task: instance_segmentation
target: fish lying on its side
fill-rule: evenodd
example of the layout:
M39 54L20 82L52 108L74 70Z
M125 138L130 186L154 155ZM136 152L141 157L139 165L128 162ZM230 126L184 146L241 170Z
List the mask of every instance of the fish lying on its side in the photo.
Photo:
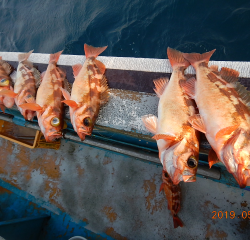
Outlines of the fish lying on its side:
M96 48L85 44L84 47L86 59L83 65L77 64L73 66L73 70L75 78L72 88L71 96L65 89L62 89L63 95L66 100L62 101L69 106L70 112L71 122L75 130L82 141L84 140L86 135L91 135L96 120L98 116L99 110L101 105L107 102L109 97L108 92L108 88L106 79L103 75L105 71L105 65L95 58L104 51L108 47L100 47Z
M163 169L162 174L162 178L163 182L161 185L159 192L160 192L163 190L164 190L168 203L168 209L170 210L173 217L174 228L181 227L183 227L183 224L179 217L178 218L177 214L180 210L181 205L180 202L181 195L180 186L178 185L174 185L171 179L165 171Z
M12 81L9 75L12 71L12 69L10 65L2 59L1 55L0 57L0 107L3 112L5 111L5 107L10 108L14 105L14 100L12 97L4 96L1 93L1 91L6 90L12 90L13 92Z
M62 137L61 131L63 127L63 110L62 95L61 88L63 87L66 73L62 70L56 65L62 51L52 54L51 53L48 67L42 78L41 86L38 89L36 99L36 103L25 103L19 106L22 107L20 108L36 111L39 125L42 132L47 142L51 142L58 138Z
M192 80L182 84L182 86L186 93L195 100L200 114L190 117L189 121L194 128L206 134L207 139L211 145L212 149L209 154L209 161L210 167L219 160L224 164L229 172L231 172L242 189L246 186L250 186L250 111L249 107L250 103L250 93L241 85L237 82L239 74L237 71L227 68L222 68L220 72L208 68L208 63L215 50L202 54L197 53L183 54L184 58L188 60L196 70L197 80Z
M32 54L33 50L27 53L23 53L18 55L19 64L14 76L12 73L12 77L14 84L14 91L10 90L5 90L0 93L11 98L11 97L15 99L15 102L19 110L26 120L32 120L36 113L35 111L20 108L19 106L27 102L28 103L36 103L35 99L36 97L36 86L40 83L41 79L41 77L39 71L35 68L34 68L32 63L28 60L29 56Z
M182 53L168 47L168 57L173 68L173 71L169 83L167 79L159 79L154 81L155 85L155 91L160 98L158 109L158 117L151 115L147 115L142 117L143 122L148 131L156 135L153 137L157 142L159 153L159 157L164 169L169 175L176 186L180 181L189 182L196 181L196 175L198 163L199 146L198 135L198 131L194 130L188 121L189 117L195 114L195 108L194 101L190 99L183 91L180 85L180 82L185 81L184 70L191 64L182 57Z

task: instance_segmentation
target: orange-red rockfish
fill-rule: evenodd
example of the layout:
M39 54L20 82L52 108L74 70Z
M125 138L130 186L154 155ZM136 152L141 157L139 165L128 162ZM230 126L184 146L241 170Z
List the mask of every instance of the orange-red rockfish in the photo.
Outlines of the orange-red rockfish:
M83 65L77 64L73 66L73 70L75 78L72 88L71 96L65 89L62 89L63 94L65 99L63 102L67 104L70 108L70 112L71 122L75 130L82 141L84 140L86 135L91 135L95 122L98 116L99 110L101 105L107 102L109 97L108 92L108 88L106 79L103 75L105 71L105 65L95 58L104 51L108 47L100 47L96 48L85 44L84 47L86 59Z
M208 140L212 147L208 158L210 167L219 160L224 164L229 172L234 176L241 188L246 186L250 186L250 111L249 107L250 103L250 94L242 85L237 82L239 74L240 73L232 69L222 68L219 73L215 68L208 67L208 63L215 50L203 54L195 53L187 53L183 54L184 58L188 60L196 70L197 81L194 79L183 84L183 88L189 96L195 99L200 114L190 117L189 121L195 129L205 133Z
M168 203L168 209L170 210L173 217L174 228L181 227L183 227L183 224L179 217L178 218L177 214L180 210L181 204L181 193L180 186L178 185L174 185L171 179L165 171L163 169L162 174L162 178L163 182L161 185L159 192L160 192L163 190L164 190Z
M14 92L11 90L7 90L7 89L1 92L4 96L13 97L17 106L19 110L26 120L32 120L36 113L35 111L20 108L19 105L26 103L36 103L35 99L36 95L36 86L40 83L41 79L41 77L39 71L35 68L34 68L32 63L28 60L29 56L32 54L33 50L27 53L23 53L18 55L19 64L14 76L12 73L12 77L14 84Z
M5 107L10 108L14 105L14 99L11 97L5 96L1 94L1 91L6 90L12 90L13 92L12 81L10 76L9 76L12 71L12 67L6 62L3 60L2 59L1 55L0 57L0 107L3 112L5 111Z
M62 137L61 131L63 127L63 111L62 94L61 89L64 85L64 81L67 74L56 65L62 51L52 54L51 53L48 67L42 78L42 82L38 89L36 99L36 103L25 103L19 106L22 108L36 111L39 125L42 132L47 142L51 142L58 138Z
M168 57L173 68L173 72L169 81L166 79L159 79L154 81L155 87L155 91L160 98L158 108L158 117L151 115L143 116L142 119L147 130L156 135L153 137L157 142L159 153L159 157L164 169L169 175L176 186L180 181L189 182L196 181L196 175L198 163L199 148L198 131L194 130L188 121L189 117L195 114L195 104L183 91L180 85L182 81L186 82L186 79L184 75L184 70L190 65L189 62L184 59L181 52L168 48L167 53L168 53Z

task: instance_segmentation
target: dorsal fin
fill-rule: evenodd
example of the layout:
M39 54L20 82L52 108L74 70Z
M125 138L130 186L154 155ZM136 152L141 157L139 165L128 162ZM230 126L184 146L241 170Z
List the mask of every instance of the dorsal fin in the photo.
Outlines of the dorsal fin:
M72 86L66 78L64 78L64 87L70 94L72 90Z
M153 80L155 86L154 90L158 97L162 97L161 96L163 93L168 84L169 80L168 78L158 78L160 79Z
M239 95L239 96L244 104L248 107L250 108L250 92L245 88L247 87L245 87L238 82L235 82L233 85L235 89Z
M238 81L239 73L239 72L233 69L228 68L224 67L222 68L221 69L219 74L226 82L231 83L236 82Z
M100 104L102 105L106 103L107 103L107 102L109 99L109 88L107 82L107 78L105 76L104 74L101 80L101 97L100 101L101 100Z

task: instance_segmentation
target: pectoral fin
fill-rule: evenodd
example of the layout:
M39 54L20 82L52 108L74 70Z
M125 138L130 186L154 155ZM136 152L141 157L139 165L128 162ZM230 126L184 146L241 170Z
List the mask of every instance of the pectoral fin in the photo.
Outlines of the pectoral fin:
M216 142L219 138L223 138L225 135L229 135L235 131L239 126L239 124L237 125L231 126L224 128L217 132L216 136L215 137Z
M213 149L211 148L209 152L208 157L209 167L211 168L213 164L215 164L219 162L220 161L217 156L217 155Z
M152 137L152 138L156 140L163 139L167 141L176 141L177 140L176 137L165 134L156 134L156 135Z
M156 116L149 114L151 115L148 115L142 116L142 120L144 124L144 125L148 131L154 134L156 134L157 123L157 119L158 120Z
M6 89L2 89L4 90L0 91L0 95L4 95L5 96L15 98L18 94L11 90Z
M190 116L188 120L190 124L191 124L193 128L201 132L206 133L206 131L204 123L200 115L198 114L194 114L196 115Z
M78 105L75 101L71 100L63 100L65 101L61 101L63 102L69 106L69 107L73 108L77 108L78 106Z
M34 111L42 111L43 109L41 106L35 103L25 103L18 106L21 107L23 109Z
M70 100L70 96L69 92L65 89L61 87L60 89L61 89L63 95L66 100ZM66 101L65 103L67 104Z

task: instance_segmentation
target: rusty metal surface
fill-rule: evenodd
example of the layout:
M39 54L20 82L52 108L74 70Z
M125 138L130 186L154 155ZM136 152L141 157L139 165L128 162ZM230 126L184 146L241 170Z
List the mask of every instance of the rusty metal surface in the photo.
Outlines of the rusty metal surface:
M247 239L250 233L250 218L242 219L242 211L250 211L249 202L250 192L201 178L194 183L181 184L182 194L182 206L179 216L186 226L182 228L174 229L172 219L167 208L167 203L163 193L158 194L161 181L161 167L149 163L138 161L131 157L97 148L70 142L63 140L60 151L44 149L38 149L30 150L0 138L0 175L1 179L34 196L52 204L68 214L76 221L82 220L87 223L86 228L96 233L103 233L115 239L236 239ZM212 219L215 211L233 211L237 214L234 219L224 217L220 219Z

